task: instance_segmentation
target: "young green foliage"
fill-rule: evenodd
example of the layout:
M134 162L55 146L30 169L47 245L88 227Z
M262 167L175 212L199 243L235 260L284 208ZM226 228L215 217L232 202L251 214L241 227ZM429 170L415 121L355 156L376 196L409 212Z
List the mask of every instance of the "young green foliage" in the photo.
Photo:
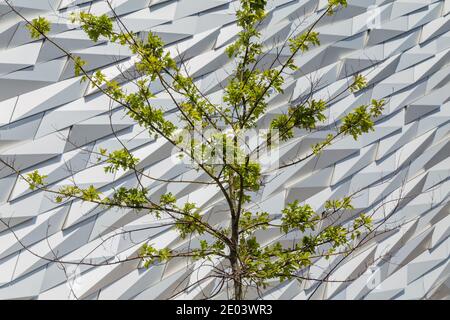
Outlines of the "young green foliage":
M139 158L133 157L129 150L124 149L120 149L109 153L106 162L108 165L104 167L105 173L115 173L120 169L124 170L133 169L139 162Z
M92 41L97 42L100 36L107 38L111 36L113 29L113 23L111 19L105 14L98 16L85 12L79 12L81 13L71 15L71 23L79 23L84 31Z
M26 181L28 182L29 186L30 189L33 190L39 187L44 185L44 180L49 176L39 174L38 170L36 170L26 175L27 177Z
M353 82L350 87L350 91L352 92L356 92L361 90L365 88L367 85L367 81L364 76L360 75L362 74L358 74L354 76Z
M266 287L274 278L282 281L296 278L299 271L311 265L319 258L346 253L356 239L373 228L370 216L362 214L346 223L334 218L340 211L354 212L350 197L326 201L320 212L308 204L295 200L276 214L266 212L255 204L267 174L259 160L245 153L244 144L237 138L239 134L257 126L261 118L268 113L269 99L276 94L283 94L287 74L299 69L295 62L304 53L320 45L320 34L312 27L286 39L288 57L283 61L277 59L274 63L263 66L259 63L267 48L261 36L266 16L267 0L240 0L240 6L236 13L236 23L239 29L236 39L226 47L226 53L235 66L224 86L222 99L212 99L198 87L197 79L189 75L188 69L180 58L173 58L158 35L149 31L145 38L126 29L121 20L104 15L98 16L85 12L72 16L72 22L77 23L93 42L105 40L127 47L135 56L133 68L137 72L132 91L119 80L110 79L100 70L85 71L88 62L75 55L67 54L74 64L74 76L79 76L123 108L126 114L153 137L162 138L192 161L191 168L200 171L208 178L207 185L214 185L221 199L220 208L225 203L224 218L218 219L203 204L192 202L166 190L184 190L180 188L167 188L174 181L159 179L156 190L142 186L140 178L144 176L150 180L158 180L144 174L138 160L126 147L110 152L100 147L96 165L103 166L104 172L114 174L121 170L134 173L138 181L136 186L122 186L117 189L101 191L92 185L86 188L73 185L61 187L55 191L57 203L74 199L92 202L105 207L119 207L148 212L159 218L170 220L174 229L178 232L180 242L192 241L194 245L179 251L169 248L157 248L145 242L139 254L148 269L156 263L165 263L175 258L207 259L212 262L216 257L227 261L226 266L216 274L232 284L234 299L245 299L245 286ZM305 101L287 106L285 113L272 119L269 126L273 131L278 130L280 139L285 142L296 137L296 130L309 132L320 131L326 124L330 101L315 98L311 87L311 96ZM383 114L384 100L372 99L370 105L360 105L337 121L336 132L327 134L324 140L313 145L310 156L316 156L339 136L352 136L356 141L362 134L374 130L375 120ZM262 244L258 237L271 227L282 235L297 234L297 239L288 245L280 240ZM36 39L48 33L52 27L46 19L39 17L28 26L32 38ZM215 133L206 139L188 139L177 133L183 128L198 134L198 126L202 129L216 129ZM349 94L356 94L367 87L367 80L358 73L345 91ZM155 86L170 98L177 117L159 106ZM46 188L45 177L36 171L26 176L31 189ZM329 0L321 15L331 15L348 5L346 0ZM218 158L222 161L217 165L213 160ZM300 162L295 160L290 165Z
M51 25L49 21L43 17L39 17L34 19L31 21L31 24L27 24L26 26L28 29L33 40L34 39L38 39L43 35L44 35L48 34L51 30Z

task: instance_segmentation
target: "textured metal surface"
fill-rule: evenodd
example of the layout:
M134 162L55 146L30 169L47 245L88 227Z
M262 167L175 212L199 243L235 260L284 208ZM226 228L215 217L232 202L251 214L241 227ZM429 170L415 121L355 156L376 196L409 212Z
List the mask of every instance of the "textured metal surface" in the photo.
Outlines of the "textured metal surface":
M260 124L266 123L271 115L286 111L289 102L298 100L306 93L311 78L320 79L315 89L317 96L332 97L343 90L354 73L361 72L369 79L369 87L360 93L339 95L329 109L330 122L361 104L383 97L388 103L383 116L377 123L375 132L364 135L357 143L348 136L328 148L321 157L290 168L284 174L266 177L269 182L257 197L260 206L276 217L284 204L298 198L318 209L327 201L363 189L355 200L356 212L377 210L377 220L396 209L387 226L393 230L384 233L336 267L331 279L357 279L349 282L319 284L315 281L276 283L263 293L263 297L279 299L412 299L426 298L448 299L450 294L449 233L450 147L449 143L450 95L450 0L353 0L345 10L318 24L322 45L297 58L302 71L293 73L287 78L285 94L272 98L270 114ZM81 186L95 185L107 194L115 187L136 184L135 176L125 172L105 176L102 166L90 152L102 148L113 150L121 147L111 130L142 160L142 166L154 175L168 179L182 176L199 180L199 174L169 160L171 149L160 140L154 141L103 96L74 77L72 63L48 41L32 41L22 21L0 0L0 157L25 173L39 169L53 186L64 186L74 181ZM129 257L136 253L143 242L150 241L158 246L186 247L173 230L146 228L161 223L151 216L124 210L109 210L77 201L56 205L50 195L40 191L32 191L7 168L0 169L0 217L10 226L0 225L0 298L78 299L153 299L170 297L178 283L197 280L196 266L180 261L145 269L135 261L99 267L62 267L45 259L61 258L65 261L87 260L96 263ZM220 99L220 83L225 81L231 66L224 50L237 34L234 13L238 2L226 0L116 0L113 5L125 24L133 31L151 30L161 36L175 56L180 55L187 59L191 74L198 78L198 85L215 99ZM44 15L54 23L49 37L71 52L87 60L89 69L102 68L112 78L130 69L133 56L126 50L108 42L92 43L83 32L67 22L68 13L79 9L99 14L110 13L105 1L37 0L10 0L28 19ZM306 28L323 9L326 1L306 0L270 0L270 12L262 33L268 47L281 40L302 21L298 32ZM213 218L220 208L217 190L196 185L170 186L168 191L206 206L215 204L209 213ZM304 150L324 135L299 138L283 149L282 159ZM319 260L308 273L322 279L338 260ZM145 181L155 195L165 191L165 186L151 180ZM190 299L203 297L198 287L177 296ZM157 97L164 108L173 109L169 98L162 93ZM269 231L262 237L266 242L281 237L277 231ZM214 286L204 285L206 292Z

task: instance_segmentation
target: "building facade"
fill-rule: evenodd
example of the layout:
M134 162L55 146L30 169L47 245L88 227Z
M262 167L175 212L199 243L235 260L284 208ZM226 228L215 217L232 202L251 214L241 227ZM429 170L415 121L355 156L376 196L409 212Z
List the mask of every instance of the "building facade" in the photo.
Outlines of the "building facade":
M390 216L385 230L363 248L343 261L338 257L320 260L306 272L313 278L322 279L332 270L331 278L342 282L299 281L275 282L259 295L265 299L448 299L450 295L450 218L449 214L450 166L449 122L450 118L450 0L352 0L346 9L321 21L316 28L320 35L321 45L298 57L299 71L289 73L283 94L271 97L269 114L259 122L266 126L271 116L285 112L290 104L307 95L313 82L315 95L333 100L328 110L329 125L352 109L373 99L386 99L386 108L374 131L355 141L349 136L328 147L319 157L290 168L285 173L265 176L268 182L257 196L259 205L275 217L287 203L296 199L310 203L315 208L321 208L325 201L359 191L353 203L357 212L377 210L375 217ZM81 186L93 185L107 193L113 188L136 185L136 178L127 172L105 174L93 151L119 149L122 142L141 159L141 167L162 179L186 178L201 179L198 173L174 162L169 145L150 136L125 115L120 107L74 75L73 62L51 42L31 39L24 20L8 7L9 2L28 20L43 15L53 23L49 38L63 48L87 61L87 69L102 69L104 73L128 86L133 75L132 52L104 40L94 43L69 19L70 13L83 10L98 14L112 14L105 0L0 0L0 158L26 174L38 169L52 186L66 186L74 181ZM8 167L0 166L0 299L169 299L181 284L188 285L207 272L194 263L176 261L146 269L136 260L99 266L103 261L118 261L135 255L146 241L173 248L187 246L171 228L152 229L161 222L149 215L128 210L109 209L76 200L57 204L47 192L33 190ZM199 87L215 101L221 99L221 88L232 65L224 49L236 38L235 13L239 0L113 0L115 11L130 30L144 34L151 30L163 39L172 55L186 62ZM326 0L269 0L267 19L261 28L269 59L274 57L276 50L290 33L305 30L324 9ZM221 202L216 189L192 184L169 188L154 181L146 181L153 192L170 191L181 198L186 197L210 208L208 215L220 215ZM296 152L303 152L326 135L325 131L301 136L279 153L281 161ZM354 75L359 73L368 78L368 87L361 92L339 94ZM212 282L181 292L176 298L197 299L215 286ZM171 100L162 92L155 98L168 112L174 108ZM260 237L268 243L283 236L270 230ZM91 266L75 264L81 260L92 262ZM63 265L54 261L59 259L75 263ZM225 290L216 298L228 298Z

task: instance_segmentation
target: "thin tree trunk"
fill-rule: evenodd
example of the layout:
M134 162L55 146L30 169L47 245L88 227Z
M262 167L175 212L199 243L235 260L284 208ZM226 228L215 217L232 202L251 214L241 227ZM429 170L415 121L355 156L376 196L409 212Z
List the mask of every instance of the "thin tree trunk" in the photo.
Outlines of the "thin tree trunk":
M241 268L239 261L239 215L233 213L231 220L231 237L232 247L230 247L230 262L232 270L232 275L234 291L233 298L235 300L241 300L244 298L243 295L242 285Z
M239 262L236 256L233 254L234 257L231 257L230 260L232 268L233 278L233 288L234 290L233 295L233 299L236 300L243 300L243 295L242 280L240 274L240 269Z

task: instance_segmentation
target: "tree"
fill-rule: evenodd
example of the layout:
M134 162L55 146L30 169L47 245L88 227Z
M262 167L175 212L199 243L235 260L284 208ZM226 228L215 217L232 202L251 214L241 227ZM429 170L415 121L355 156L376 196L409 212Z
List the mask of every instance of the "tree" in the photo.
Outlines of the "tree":
M260 27L265 21L267 0L240 0L240 8L236 11L237 23L240 30L236 39L225 51L235 66L223 90L223 100L219 103L212 101L208 95L200 90L182 59L175 60L165 49L163 41L150 31L145 39L139 34L131 32L115 13L109 2L113 16L96 16L85 11L72 16L73 22L78 24L94 43L103 38L126 47L138 58L134 65L138 76L133 82L136 90L126 91L121 83L110 79L100 70L86 71L86 62L54 43L47 35L51 30L51 23L42 17L27 22L31 37L37 39L42 37L59 47L74 63L75 73L120 106L137 124L159 139L164 139L174 147L186 165L205 174L208 179L200 181L160 181L164 183L196 183L217 188L226 206L226 225L210 222L207 218L207 210L197 203L182 201L170 193L164 193L156 199L141 181L142 178L153 179L139 165L139 159L124 146L118 150L99 150L96 154L106 173L115 173L121 169L135 173L138 183L133 187L121 187L108 196L93 186L86 188L73 185L56 189L45 182L46 176L36 171L26 175L15 169L16 173L28 182L31 189L41 189L53 193L57 203L80 199L107 207L121 207L147 212L159 218L168 218L182 239L198 238L198 247L181 250L160 248L150 243L143 244L140 256L147 268L158 262L165 262L178 258L210 261L213 266L210 277L221 279L222 286L232 284L233 299L244 299L249 287L261 288L268 285L269 280L308 279L298 272L311 265L320 257L349 254L363 243L362 239L375 228L370 215L362 213L343 223L339 217L345 212L352 209L352 195L326 202L322 211L316 211L309 204L296 201L288 204L276 218L254 205L256 195L264 183L264 176L270 172L280 172L312 157L318 157L325 148L344 135L355 139L374 129L374 121L382 114L384 100L372 100L370 105L361 105L337 121L335 131L320 142L312 146L309 153L279 164L264 164L261 155L277 149L284 143L295 138L297 130L319 131L327 120L326 113L330 101L315 98L312 94L298 104L291 105L286 113L273 119L266 131L262 142L251 148L247 142L247 133L258 128L258 120L268 113L269 99L275 95L282 95L286 72L298 70L296 60L301 58L301 54L320 45L320 34L314 30L320 20L347 6L347 0L330 0L318 19L300 34L292 33L286 40L274 60L269 65L262 62L264 54L268 49L261 39ZM269 228L277 228L284 234L299 232L298 240L290 245L277 242L266 244L259 243L257 234ZM177 110L178 119L175 119L152 101L156 96L150 85L157 82L171 99ZM367 84L362 75L356 75L346 89L355 92L364 89ZM282 57L281 50L289 52L287 59ZM11 5L13 11L20 15Z

